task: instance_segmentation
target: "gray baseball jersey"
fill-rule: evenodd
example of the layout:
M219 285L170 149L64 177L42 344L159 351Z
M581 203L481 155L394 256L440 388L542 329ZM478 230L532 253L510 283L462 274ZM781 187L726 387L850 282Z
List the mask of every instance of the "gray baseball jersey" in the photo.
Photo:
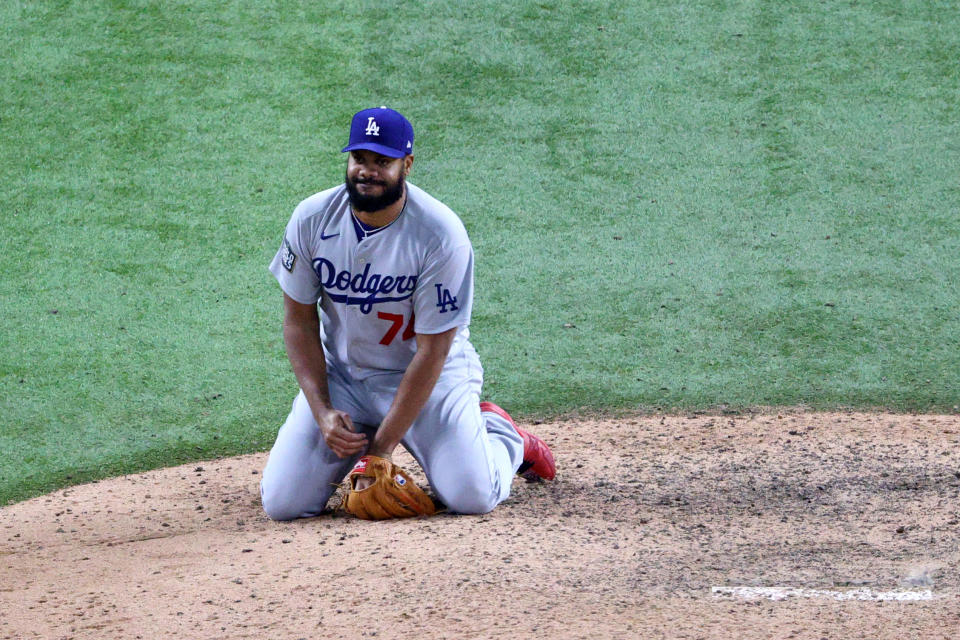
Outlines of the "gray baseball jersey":
M377 373L405 371L416 351L415 333L435 334L459 327L448 357L449 364L468 344L473 292L473 250L462 222L448 207L408 181L406 206L396 220L388 226L367 230L352 213L344 184L311 196L297 206L287 226L283 241L269 268L286 294L301 304L320 303L322 341L327 359L359 381Z

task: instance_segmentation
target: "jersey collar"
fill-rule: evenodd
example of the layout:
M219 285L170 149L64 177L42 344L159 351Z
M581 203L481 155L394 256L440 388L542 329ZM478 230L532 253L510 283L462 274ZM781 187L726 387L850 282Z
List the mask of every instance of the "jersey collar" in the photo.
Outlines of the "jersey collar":
M350 210L352 223L359 242L367 238L382 232L394 225L404 214L406 210L407 202L406 199L400 212L395 219L388 224L382 227L372 227L362 222L356 215L351 208Z

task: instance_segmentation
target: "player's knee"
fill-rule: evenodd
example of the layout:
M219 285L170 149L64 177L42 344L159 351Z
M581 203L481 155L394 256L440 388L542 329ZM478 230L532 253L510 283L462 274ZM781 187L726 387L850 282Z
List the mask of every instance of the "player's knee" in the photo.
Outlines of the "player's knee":
M302 497L285 490L281 487L270 487L265 483L261 483L261 504L267 516L274 521L287 521L318 514L321 508L313 508L309 505L304 504Z
M270 490L261 483L260 491L261 495L261 503L265 513L271 519L277 521L283 521L295 519L297 516L294 507L289 500L285 500L278 492Z
M271 520L278 521L286 521L293 520L299 517L298 513L288 505L278 504L277 502L264 500L262 504L266 514Z
M444 491L440 497L451 512L463 514L481 514L488 513L494 509L499 501L497 494L488 484L465 482Z

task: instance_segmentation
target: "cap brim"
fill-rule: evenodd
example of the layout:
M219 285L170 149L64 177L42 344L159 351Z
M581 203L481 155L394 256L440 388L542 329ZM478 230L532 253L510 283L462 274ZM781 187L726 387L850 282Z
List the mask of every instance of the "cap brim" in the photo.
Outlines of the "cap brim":
M343 148L341 152L347 152L362 149L373 151L382 155L394 158L401 158L409 155L403 151L394 149L386 146L373 143L364 142L351 145Z

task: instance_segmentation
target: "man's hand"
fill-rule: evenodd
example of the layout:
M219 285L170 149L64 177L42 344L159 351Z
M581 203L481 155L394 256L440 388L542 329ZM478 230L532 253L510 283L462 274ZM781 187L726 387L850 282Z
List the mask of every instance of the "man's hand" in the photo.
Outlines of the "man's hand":
M321 410L316 417L322 436L328 447L340 458L346 458L364 452L369 444L365 434L355 432L350 416L344 412L333 409Z

